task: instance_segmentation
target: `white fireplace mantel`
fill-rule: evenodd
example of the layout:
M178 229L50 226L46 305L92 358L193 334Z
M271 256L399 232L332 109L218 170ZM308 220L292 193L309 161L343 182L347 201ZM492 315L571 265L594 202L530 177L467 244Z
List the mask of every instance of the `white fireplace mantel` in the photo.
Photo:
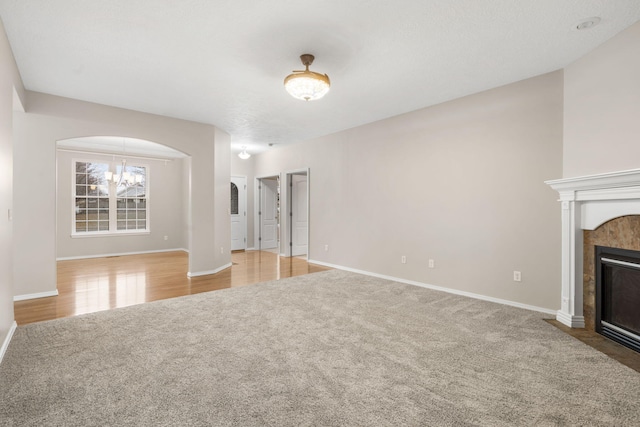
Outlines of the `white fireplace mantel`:
M562 280L561 307L556 316L557 320L571 328L584 328L583 303L583 230L593 230L609 220L626 215L640 215L640 169L548 181L544 182L560 193L562 219Z

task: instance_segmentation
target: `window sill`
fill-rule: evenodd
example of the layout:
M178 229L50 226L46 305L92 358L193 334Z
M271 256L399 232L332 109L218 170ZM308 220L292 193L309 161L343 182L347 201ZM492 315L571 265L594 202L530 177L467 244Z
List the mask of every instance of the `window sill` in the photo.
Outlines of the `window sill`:
M135 232L131 231L117 232L103 232L81 233L72 233L70 238L93 238L108 237L131 236L149 235L151 230L146 230L142 231Z

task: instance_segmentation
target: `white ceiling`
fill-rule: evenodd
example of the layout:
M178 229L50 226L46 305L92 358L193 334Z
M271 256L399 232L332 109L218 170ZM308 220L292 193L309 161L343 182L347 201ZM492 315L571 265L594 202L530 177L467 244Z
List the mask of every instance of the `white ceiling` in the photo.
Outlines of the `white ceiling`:
M640 0L277 0L56 0L0 0L0 12L26 89L210 124L230 132L235 152L244 144L253 153L267 149L268 144L286 144L322 136L562 68L640 19ZM311 53L317 57L311 69L331 76L332 89L324 99L308 103L291 98L284 90L283 80L292 70L301 68L299 54ZM580 32L574 27L588 17L601 17L601 24Z

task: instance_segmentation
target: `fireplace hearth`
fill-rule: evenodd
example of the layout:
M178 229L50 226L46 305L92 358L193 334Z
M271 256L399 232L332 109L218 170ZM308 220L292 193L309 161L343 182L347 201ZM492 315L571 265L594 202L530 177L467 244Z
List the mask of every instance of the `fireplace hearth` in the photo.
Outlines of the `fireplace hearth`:
M601 334L640 353L640 251L598 246L596 246L596 331Z

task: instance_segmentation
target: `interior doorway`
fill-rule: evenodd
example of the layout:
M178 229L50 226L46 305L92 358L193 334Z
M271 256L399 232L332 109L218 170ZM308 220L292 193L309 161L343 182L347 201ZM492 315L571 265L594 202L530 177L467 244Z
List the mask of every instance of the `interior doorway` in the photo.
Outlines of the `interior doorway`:
M257 245L258 250L273 250L278 254L280 251L280 176L271 176L257 178L258 193L257 216Z
M289 247L288 252L288 256L305 256L308 260L309 228L309 175L308 170L287 173L286 177L287 185L287 192L286 196L288 212L288 225L286 235Z
M231 250L246 250L246 245L247 224L246 199L247 190L246 181L246 177L242 176L231 176L230 200L231 232Z

